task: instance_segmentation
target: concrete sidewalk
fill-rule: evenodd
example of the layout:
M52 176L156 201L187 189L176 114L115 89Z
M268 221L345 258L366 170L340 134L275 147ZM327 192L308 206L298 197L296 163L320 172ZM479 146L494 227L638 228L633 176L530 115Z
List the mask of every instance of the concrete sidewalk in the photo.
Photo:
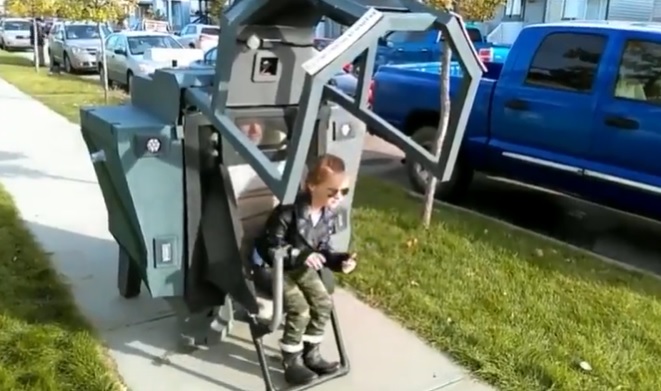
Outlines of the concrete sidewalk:
M0 181L13 195L24 218L47 251L52 252L55 266L72 287L81 309L97 328L107 344L128 387L134 391L254 391L264 389L247 327L237 322L229 342L189 355L177 353L174 322L170 309L162 301L149 299L147 294L130 301L120 298L115 287L117 247L107 230L106 211L87 152L77 127L0 79ZM317 391L343 390L370 391L486 391L492 388L474 382L465 371L381 314L358 301L347 292L339 291L336 295L337 312L342 322L347 346L352 363L352 372L349 376L318 387ZM276 346L277 334L269 336L269 355L277 356ZM334 348L331 340L324 347L332 356ZM279 372L279 365L274 357L274 372ZM281 376L276 374L277 383L281 382Z

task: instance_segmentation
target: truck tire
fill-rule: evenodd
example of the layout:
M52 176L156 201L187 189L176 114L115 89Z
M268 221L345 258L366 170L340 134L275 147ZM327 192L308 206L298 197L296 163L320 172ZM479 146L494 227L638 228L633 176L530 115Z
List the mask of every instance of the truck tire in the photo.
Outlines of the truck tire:
M452 175L449 181L445 183L439 183L436 190L435 198L445 201L453 201L465 194L469 187L472 180L473 170L462 157L461 154L458 158ZM414 191L425 194L427 181L426 176L419 164L414 162L410 159L406 159L406 165L407 175ZM412 133L412 139L429 151L432 147L437 130L435 126L423 126Z

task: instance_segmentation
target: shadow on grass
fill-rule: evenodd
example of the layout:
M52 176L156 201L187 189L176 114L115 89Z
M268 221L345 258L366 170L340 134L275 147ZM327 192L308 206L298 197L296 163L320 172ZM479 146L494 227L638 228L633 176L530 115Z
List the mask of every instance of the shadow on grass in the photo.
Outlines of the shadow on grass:
M484 246L520 256L535 267L550 273L562 273L574 279L583 279L603 285L622 287L645 296L661 298L661 281L657 277L605 262L594 256L574 250L566 246L533 236L521 229L509 228L496 221L491 221L477 215L445 205L436 204L435 224L443 224L457 236L466 238L476 246ZM490 210L486 214L500 219L506 212L492 212L497 207L506 210L520 209L520 213L516 213L516 220L508 212L506 220L513 224L553 237L553 233L544 231L553 222L563 226L569 224L565 219L566 212L553 196L530 191L520 191L517 197L505 200L492 194L486 197L489 201L478 212L483 213L485 208ZM402 229L416 232L420 230L420 218L422 210L422 200L408 195L406 191L396 185L380 181L378 193L384 197L357 197L354 203L354 208L374 209L383 212ZM362 177L360 181L370 183L370 188L376 179ZM622 264L635 266L636 262L623 258ZM564 239L568 242L577 241L576 236L567 235ZM537 256L538 250L554 253ZM392 199L407 200L393 204ZM545 221L544 226L534 227L541 221ZM534 206L534 210L528 209L526 205ZM569 236L574 240L566 240ZM375 194L373 189L369 194ZM572 262L565 261L571 258Z
M16 66L34 68L33 61L24 57L19 55L11 54L5 55L0 55L0 65Z

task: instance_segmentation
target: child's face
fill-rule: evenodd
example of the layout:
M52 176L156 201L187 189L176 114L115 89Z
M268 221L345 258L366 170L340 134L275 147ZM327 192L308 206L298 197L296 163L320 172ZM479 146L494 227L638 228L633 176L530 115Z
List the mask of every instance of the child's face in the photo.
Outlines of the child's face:
M319 185L309 186L309 188L312 198L313 204L318 205L323 205L332 209L337 207L349 191L349 181L347 176L343 173L339 173L335 174L331 174L328 179Z

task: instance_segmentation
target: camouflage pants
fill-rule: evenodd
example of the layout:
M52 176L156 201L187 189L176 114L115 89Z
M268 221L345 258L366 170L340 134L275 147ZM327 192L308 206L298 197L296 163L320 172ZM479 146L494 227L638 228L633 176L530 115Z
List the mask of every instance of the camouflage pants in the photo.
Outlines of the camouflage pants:
M284 273L284 309L286 317L281 345L283 351L296 352L302 350L302 342L318 343L322 341L326 325L330 317L332 309L332 299L318 273L310 268L301 269Z

